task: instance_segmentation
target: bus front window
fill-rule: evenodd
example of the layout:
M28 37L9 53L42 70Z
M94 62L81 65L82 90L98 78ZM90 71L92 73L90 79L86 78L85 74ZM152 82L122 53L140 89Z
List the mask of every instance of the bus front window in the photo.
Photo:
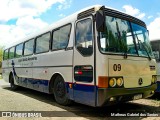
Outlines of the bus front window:
M129 21L124 20L122 19L109 16L106 16L106 20L105 22L106 26L105 28L105 32L100 32L100 49L102 53L109 53L118 54L122 54L127 53L125 54L132 55L150 57L152 56L152 52L148 38L148 34L146 29L145 28L133 23L130 24ZM132 26L132 30L131 28Z
M132 54L136 54L136 51L131 32L131 29L128 21L113 17L107 16L106 17L106 28L105 32L102 33L101 31L100 36L100 41L101 51L104 53L109 52L122 54L123 53Z
M138 51L139 56L144 56L153 57L153 55L151 47L149 42L148 31L143 27L133 23L131 23L133 29L133 33L135 38Z

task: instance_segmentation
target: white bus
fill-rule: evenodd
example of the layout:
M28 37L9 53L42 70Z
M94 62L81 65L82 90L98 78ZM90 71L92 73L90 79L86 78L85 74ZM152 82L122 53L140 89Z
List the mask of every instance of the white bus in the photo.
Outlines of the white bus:
M157 87L156 92L159 93L160 93L160 40L157 39L157 40L150 41L152 47L153 53L156 59L157 63Z
M54 95L56 102L62 105L66 105L73 101L95 107L114 104L118 103L152 96L156 87L156 63L152 53L151 47L148 38L148 34L145 23L136 18L116 10L103 6L97 5L82 10L51 25L47 28L24 39L4 50L3 65L3 79L9 82L11 86L11 89L15 90L19 86L25 87Z

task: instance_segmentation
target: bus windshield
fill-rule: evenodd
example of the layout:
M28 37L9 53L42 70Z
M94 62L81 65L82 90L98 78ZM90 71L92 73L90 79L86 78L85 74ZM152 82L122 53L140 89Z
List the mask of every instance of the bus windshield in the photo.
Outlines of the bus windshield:
M143 27L139 25L134 23L130 23L130 22L125 20L109 16L106 16L105 20L106 18L105 25L106 23L105 32L100 32L100 49L102 53L106 53L121 54L127 53L125 54L140 56L149 57L153 57L152 50L149 41L148 35L148 31Z

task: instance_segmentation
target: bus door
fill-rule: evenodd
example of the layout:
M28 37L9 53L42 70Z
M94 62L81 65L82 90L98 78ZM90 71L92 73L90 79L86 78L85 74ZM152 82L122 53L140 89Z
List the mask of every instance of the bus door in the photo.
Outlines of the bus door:
M75 25L75 39L74 56L73 75L73 87L74 93L73 91L74 99L75 101L81 103L94 106L95 104L95 90L94 71L94 47L93 43L94 39L93 34L93 22L92 17L88 17L77 21Z

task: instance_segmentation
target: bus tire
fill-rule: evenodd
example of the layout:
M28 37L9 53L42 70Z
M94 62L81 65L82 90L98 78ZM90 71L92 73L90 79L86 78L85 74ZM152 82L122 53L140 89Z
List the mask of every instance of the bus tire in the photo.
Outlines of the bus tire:
M55 99L58 104L64 105L68 105L72 102L70 101L72 100L68 99L66 89L65 83L63 79L59 74L55 79L53 91Z
M18 86L14 84L14 79L12 74L11 73L10 80L10 86L11 90L17 90Z

